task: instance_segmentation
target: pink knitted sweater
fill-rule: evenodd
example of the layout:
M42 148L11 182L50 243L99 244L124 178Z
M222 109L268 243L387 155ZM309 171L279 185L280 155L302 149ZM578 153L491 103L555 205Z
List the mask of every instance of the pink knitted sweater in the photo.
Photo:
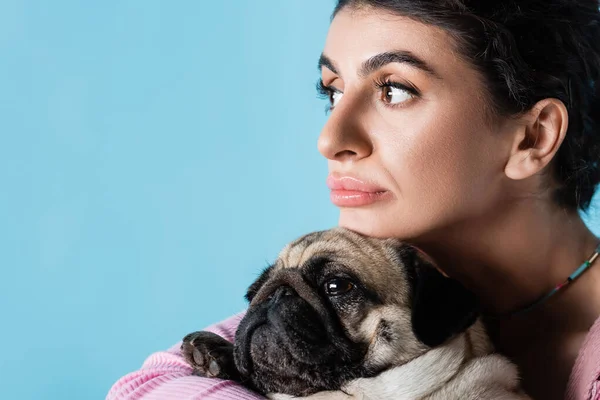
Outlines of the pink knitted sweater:
M230 381L202 378L192 375L192 370L184 361L179 351L180 343L168 350L151 355L144 363L141 369L124 376L115 383L108 394L105 400L129 400L140 399L147 400L154 399L167 400L171 399L192 400L200 399L213 400L255 400L264 398ZM599 318L588 334L577 359L570 378L565 399L570 400L600 400L600 322ZM235 331L243 315L243 312L207 329L220 335L233 342Z

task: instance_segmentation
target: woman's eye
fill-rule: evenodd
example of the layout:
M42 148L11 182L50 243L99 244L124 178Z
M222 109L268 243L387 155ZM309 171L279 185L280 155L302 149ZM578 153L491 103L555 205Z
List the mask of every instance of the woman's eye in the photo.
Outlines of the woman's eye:
M330 95L330 104L331 108L335 108L343 96L343 94L341 91L333 90L332 91Z
M382 91L382 101L388 104L393 105L398 104L411 99L414 95L407 90L389 85L384 85L381 87Z
M333 110L337 105L343 96L343 92L339 90L332 86L326 86L321 79L317 83L317 92L320 98L326 99L329 103L326 109L327 112Z
M350 280L342 278L335 278L328 280L325 284L325 290L328 296L335 296L347 293L354 288L354 284Z

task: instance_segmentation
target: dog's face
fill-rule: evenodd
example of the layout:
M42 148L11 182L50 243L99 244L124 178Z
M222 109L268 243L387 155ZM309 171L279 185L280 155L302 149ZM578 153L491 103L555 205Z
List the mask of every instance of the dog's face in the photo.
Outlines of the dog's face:
M476 317L475 297L455 282L445 278L431 266L421 259L415 249L398 241L368 238L337 227L331 230L309 234L291 243L283 249L275 263L267 269L248 290L249 309L236 334L235 363L243 378L249 379L256 388L266 393L285 393L298 396L305 396L319 391L340 389L344 383L357 378L374 376L386 369L406 363L471 325Z

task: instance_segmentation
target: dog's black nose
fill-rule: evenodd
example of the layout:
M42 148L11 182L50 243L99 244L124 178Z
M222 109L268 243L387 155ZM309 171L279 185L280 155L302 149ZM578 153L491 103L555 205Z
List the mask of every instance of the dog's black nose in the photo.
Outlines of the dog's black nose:
M276 289L275 291L270 297L271 302L275 303L280 301L283 297L289 296L293 296L297 295L295 291L289 286L285 285L283 285Z

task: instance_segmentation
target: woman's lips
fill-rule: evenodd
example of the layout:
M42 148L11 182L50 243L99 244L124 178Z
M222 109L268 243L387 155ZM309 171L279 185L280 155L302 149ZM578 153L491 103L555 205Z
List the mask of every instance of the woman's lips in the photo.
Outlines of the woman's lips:
M391 193L385 189L374 184L365 182L350 176L340 176L330 175L327 179L327 186L331 189L330 198L332 203L339 207L358 207L372 204L390 197Z

